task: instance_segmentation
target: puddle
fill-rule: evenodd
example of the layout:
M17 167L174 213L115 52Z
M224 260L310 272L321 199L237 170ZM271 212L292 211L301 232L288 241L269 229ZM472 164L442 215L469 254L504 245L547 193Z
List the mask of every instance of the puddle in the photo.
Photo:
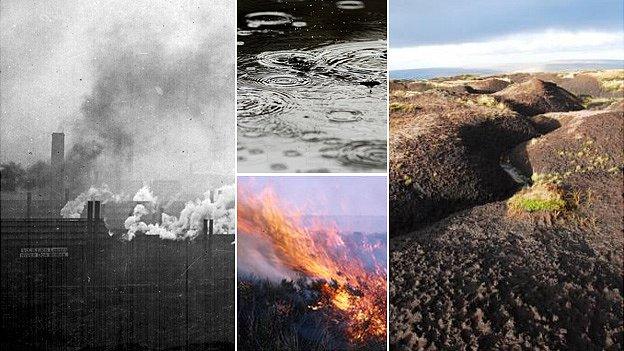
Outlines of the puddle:
M337 8L345 10L357 10L365 8L365 5L363 1L351 0L346 0L342 1L338 1L335 3Z
M327 113L327 117L329 121L341 123L346 122L356 122L361 120L363 113L359 111L355 110L332 110Z
M243 43L238 46L238 97L237 110L239 158L238 172L308 172L316 170L331 172L383 172L386 167L386 64L387 60L386 29L386 10L384 2L337 1L333 7L320 2L307 2L239 1L238 40ZM261 155L253 150L262 150Z
M252 13L245 15L246 22L248 28L258 28L264 26L276 26L290 24L293 22L293 16L282 12L272 12L269 11L265 12L260 12Z

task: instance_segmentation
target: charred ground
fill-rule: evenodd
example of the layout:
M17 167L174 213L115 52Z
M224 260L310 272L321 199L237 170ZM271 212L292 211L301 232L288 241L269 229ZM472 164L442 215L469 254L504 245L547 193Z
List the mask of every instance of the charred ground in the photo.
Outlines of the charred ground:
M383 339L362 341L355 344L347 338L348 321L340 311L332 307L332 299L326 294L326 289L339 289L338 283L310 279L284 280L276 282L251 276L238 279L238 348L246 350L385 350L385 343Z

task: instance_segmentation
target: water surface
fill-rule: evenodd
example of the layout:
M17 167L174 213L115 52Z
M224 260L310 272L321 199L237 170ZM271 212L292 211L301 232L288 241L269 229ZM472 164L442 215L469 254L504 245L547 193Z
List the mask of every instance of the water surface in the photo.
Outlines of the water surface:
M386 69L387 53L386 40L386 1L238 1L238 75L237 112L238 136L238 172L383 172L386 168L386 116L387 112L386 95L387 90Z

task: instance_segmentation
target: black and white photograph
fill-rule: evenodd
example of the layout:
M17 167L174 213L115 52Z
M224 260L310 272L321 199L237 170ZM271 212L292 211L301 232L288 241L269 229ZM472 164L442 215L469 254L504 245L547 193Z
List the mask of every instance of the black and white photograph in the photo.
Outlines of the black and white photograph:
M228 1L196 1L172 2L160 1L43 1L39 2L1 1L1 138L2 350L211 350L234 349L235 142L235 3Z

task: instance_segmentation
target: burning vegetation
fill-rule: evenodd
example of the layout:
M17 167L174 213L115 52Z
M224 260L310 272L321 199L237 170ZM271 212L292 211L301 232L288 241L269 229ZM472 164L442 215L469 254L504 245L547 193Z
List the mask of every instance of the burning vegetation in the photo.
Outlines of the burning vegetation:
M355 238L340 231L336 223L327 223L317 219L310 224L306 223L304 213L281 201L272 190L266 189L258 195L250 193L239 183L238 214L239 256L256 257L286 278L279 283L259 277L261 269L252 269L253 273L239 277L239 345L244 349L385 349L386 325L386 280L385 261L380 253L385 253L385 240L367 240L366 235ZM246 241L261 241L265 249L259 250L251 245L244 245ZM267 324L274 324L273 329L267 328ZM247 269L239 266L239 272ZM266 328L260 335L258 330Z

